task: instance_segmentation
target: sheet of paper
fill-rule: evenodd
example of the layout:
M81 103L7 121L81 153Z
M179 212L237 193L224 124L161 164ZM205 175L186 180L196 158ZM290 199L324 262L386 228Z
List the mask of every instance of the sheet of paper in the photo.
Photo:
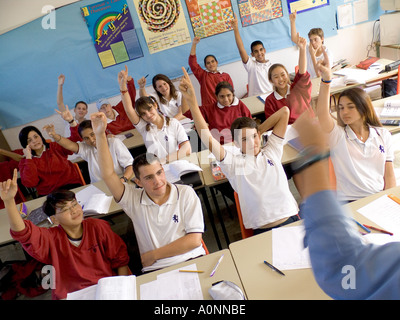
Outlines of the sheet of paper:
M343 28L354 24L353 17L353 8L352 3L348 3L343 5L339 5L337 8L337 14L338 24L339 28Z
M114 276L100 279L98 283L98 288L96 294L96 300L137 300L136 291L136 276ZM101 288L101 290L98 289Z
M354 14L354 23L360 23L365 21L368 20L368 0L359 0L353 2Z
M387 231L391 232L395 235L400 235L400 205L391 199L386 195L385 195L371 202L367 205L357 210L361 214L378 225L383 229Z
M203 296L200 283L199 277L197 273L185 273L178 271L183 268L179 268L169 272L158 275L157 280L144 284L140 285L140 299L143 300L203 300ZM196 264L191 264L193 265L186 266L182 269L189 270L197 270Z
M311 265L308 248L304 248L304 239L305 231L304 226L300 225L300 226L276 228L272 230L272 252L273 260L272 264L277 268L281 270L302 269L307 268L311 268Z

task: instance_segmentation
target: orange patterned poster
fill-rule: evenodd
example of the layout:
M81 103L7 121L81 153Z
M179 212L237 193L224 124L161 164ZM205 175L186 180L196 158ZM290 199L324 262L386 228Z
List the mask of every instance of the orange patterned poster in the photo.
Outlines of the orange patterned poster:
M233 12L230 0L186 0L186 4L189 12L190 19L195 36L203 38L222 33L232 29L230 22L233 18Z
M243 27L255 24L277 18L282 17L283 13L281 0L238 0L239 11Z

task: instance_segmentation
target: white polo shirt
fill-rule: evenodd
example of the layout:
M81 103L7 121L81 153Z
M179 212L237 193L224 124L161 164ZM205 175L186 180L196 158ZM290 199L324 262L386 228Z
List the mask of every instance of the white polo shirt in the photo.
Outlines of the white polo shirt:
M125 212L132 220L138 244L139 250L141 254L164 246L184 236L189 233L204 233L204 220L202 210L201 203L195 192L191 187L184 185L177 185L168 183L171 189L170 196L166 202L160 206L156 204L151 200L143 189L139 189L132 185L125 184L125 191L119 203ZM182 262L205 254L204 247L200 246L183 254L158 260L151 266L142 269L148 271L162 268Z
M182 93L179 91L177 91L177 99L171 98L171 100L164 104L161 102L157 94L151 95L155 98L159 105L162 114L171 118L175 117L178 114L179 110L180 105L181 107L182 101Z
M226 156L220 164L221 170L227 177L234 190L238 193L243 219L244 226L249 229L256 229L273 222L294 215L298 213L298 205L289 188L287 178L281 163L281 159L283 151L283 140L272 133L266 144L257 156L243 154L235 155L226 151Z
M109 148L113 162L114 166L114 170L118 175L122 175L124 172L126 167L133 165L133 158L131 154L127 148L122 141L117 138L107 138ZM101 173L98 162L98 155L97 148L90 146L83 142L78 142L79 148L77 154L88 163L88 169L90 177L91 183L93 183L102 180Z
M272 65L270 61L263 63L258 62L249 56L249 58L246 64L242 63L248 73L248 85L249 91L248 96L254 96L262 94L269 93L273 91L273 87L272 83L268 79L268 73L269 69Z
M394 154L392 148L391 135L389 131L381 127L369 127L369 138L364 142L360 141L349 126L343 127L336 125L330 133L329 141L331 152L331 157L335 172L337 183L337 192L338 200L343 201L359 199L383 190L384 184L385 162L394 160Z
M168 126L166 123L166 119L164 117L164 123L162 129L158 130L157 125L150 124L150 130L146 131L147 122L140 118L140 121L135 126L136 128L142 136L146 147L147 148L147 152L156 154L160 159L165 158L169 153L175 152L179 149L179 145L184 142L189 140L184 128L178 120L171 118Z
M307 59L307 71L309 72L310 76L311 79L316 77L316 73L309 50L309 45L307 45L306 53ZM334 62L333 59L334 59L333 55L329 49L325 47L325 50L328 56L329 62L330 65L332 66ZM324 56L322 53L320 56L316 56L316 60L318 61L322 61L324 60Z

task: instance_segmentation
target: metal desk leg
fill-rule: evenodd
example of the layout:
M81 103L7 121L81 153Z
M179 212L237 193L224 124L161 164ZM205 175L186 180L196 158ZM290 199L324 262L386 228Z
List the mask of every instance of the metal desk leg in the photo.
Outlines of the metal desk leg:
M215 191L213 187L210 187L210 189L215 207L217 212L218 217L221 225L222 231L223 231L227 246L229 246L230 242L229 239L225 226L222 215L221 214L217 200L215 195Z

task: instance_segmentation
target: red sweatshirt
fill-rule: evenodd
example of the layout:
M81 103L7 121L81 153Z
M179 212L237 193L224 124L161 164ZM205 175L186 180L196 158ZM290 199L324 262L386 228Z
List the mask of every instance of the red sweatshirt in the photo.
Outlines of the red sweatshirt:
M217 106L217 101L209 105L201 106L200 110L206 122L208 123L211 133L215 139L219 140L221 144L232 142L232 137L230 131L231 125L234 120L240 117L247 117L251 118L252 116L249 110L245 104L240 100L238 100L238 104L227 107L222 108L222 109ZM184 116L192 119L192 116L190 110L186 112L185 111Z
M111 122L107 124L107 133L110 133L116 135L122 132L134 129L134 127L128 117L124 109L123 103L121 100L117 105L113 107L119 114L114 121ZM136 90L133 79L132 79L128 81L127 85L128 91L132 101L132 104L134 107L136 95Z
M116 275L115 270L120 267L127 266L129 261L126 245L118 235L114 233L107 222L100 219L88 218L82 222L83 226L83 234L81 244L77 247L71 244L64 229L60 226L47 229L35 226L31 221L25 220L25 229L19 232L10 231L11 236L16 240L20 242L24 249L35 259L43 263L54 267L55 275L55 288L52 293L53 299L61 299L66 298L68 292L73 292L95 284L101 278Z
M19 169L22 183L25 187L36 188L39 195L46 195L63 186L71 184L82 184L78 169L74 164L67 159L67 156L72 153L59 145L55 142L50 142L49 147L42 153L41 157L32 157L32 159L21 159L19 163Z
M265 101L265 115L266 119L278 110L284 106L287 106L290 110L289 124L292 124L305 110L310 109L311 97L312 86L309 73L305 72L304 74L297 73L293 81L290 86L290 94L288 94L286 98L284 98L277 100L275 96L275 91L270 94Z
M229 74L221 72L214 73L207 71L201 68L197 61L196 55L189 55L189 65L193 73L199 82L200 86L201 96L201 105L207 105L217 101L216 97L215 92L216 85L220 82L225 81L229 82L233 87L233 83L231 78Z

